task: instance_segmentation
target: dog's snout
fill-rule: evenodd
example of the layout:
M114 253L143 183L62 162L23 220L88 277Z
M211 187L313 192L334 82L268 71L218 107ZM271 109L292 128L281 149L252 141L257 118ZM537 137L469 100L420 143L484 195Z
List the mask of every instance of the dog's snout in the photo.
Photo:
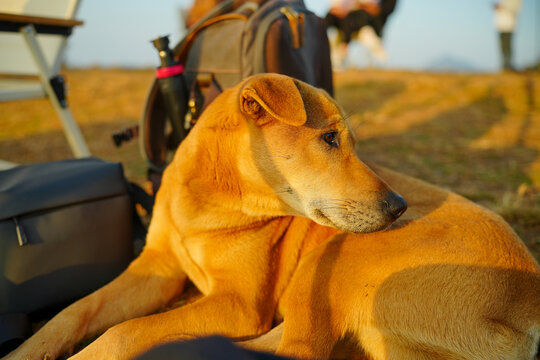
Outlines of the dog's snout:
M404 198L394 192L390 192L384 199L384 203L385 209L388 214L395 219L399 218L403 214L407 208L407 204Z

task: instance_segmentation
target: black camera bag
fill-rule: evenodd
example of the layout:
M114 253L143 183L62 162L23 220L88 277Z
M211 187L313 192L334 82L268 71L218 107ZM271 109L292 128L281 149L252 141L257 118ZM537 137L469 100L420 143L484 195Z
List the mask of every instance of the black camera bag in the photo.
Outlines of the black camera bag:
M0 172L0 344L22 340L28 329L23 322L28 314L58 305L64 305L88 294L109 282L123 271L133 258L133 207L121 164L107 162L94 158L85 158L22 166Z

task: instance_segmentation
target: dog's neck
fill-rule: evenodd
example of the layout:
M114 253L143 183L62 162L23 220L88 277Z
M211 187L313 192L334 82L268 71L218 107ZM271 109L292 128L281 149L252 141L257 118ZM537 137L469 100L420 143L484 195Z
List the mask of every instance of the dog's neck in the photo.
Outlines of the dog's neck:
M287 214L283 204L263 179L253 179L259 173L251 160L249 133L248 125L240 119L228 118L224 115L218 119L202 117L197 125L179 147L175 159L167 169L164 176L162 189L176 189L170 193L158 193L158 201L166 201L173 208L178 228L190 235L195 233L223 231L261 226ZM176 184L165 184L174 180Z

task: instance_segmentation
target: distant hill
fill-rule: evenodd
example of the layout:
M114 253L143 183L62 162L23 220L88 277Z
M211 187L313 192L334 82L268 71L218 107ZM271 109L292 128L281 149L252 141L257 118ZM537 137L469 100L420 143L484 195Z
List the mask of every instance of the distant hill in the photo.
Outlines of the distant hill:
M537 63L530 66L526 68L527 71L531 71L540 72L540 59Z
M478 72L485 71L485 69L481 69L476 66L472 64L467 60L451 55L443 55L438 57L433 60L429 61L425 67L426 71L463 72Z

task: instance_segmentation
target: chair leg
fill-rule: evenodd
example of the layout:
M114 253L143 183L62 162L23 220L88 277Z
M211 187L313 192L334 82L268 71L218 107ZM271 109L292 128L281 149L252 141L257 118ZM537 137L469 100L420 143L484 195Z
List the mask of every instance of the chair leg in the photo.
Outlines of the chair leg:
M45 91L53 105L61 120L63 126L64 132L73 153L75 157L87 157L91 155L79 127L75 121L71 112L67 104L60 99L54 89L51 83L53 76L49 68L44 55L36 38L36 32L33 25L22 27L20 31L28 46L40 73L40 78Z
M18 166L18 164L3 160L0 159L0 170L5 170Z

